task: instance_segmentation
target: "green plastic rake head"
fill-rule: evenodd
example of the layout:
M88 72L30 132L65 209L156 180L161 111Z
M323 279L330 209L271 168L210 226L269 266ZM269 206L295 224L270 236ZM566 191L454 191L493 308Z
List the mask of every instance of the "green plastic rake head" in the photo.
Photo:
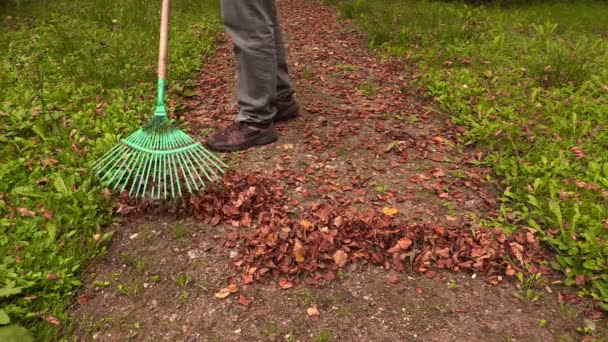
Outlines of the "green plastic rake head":
M191 193L201 192L211 182L218 180L223 172L225 165L221 160L179 129L172 126L164 104L168 36L169 0L163 0L161 20L161 32L158 77L158 95L154 117L149 123L118 144L94 164L93 169L100 182L112 190L127 191L130 197L138 198L165 199L182 197L186 192Z

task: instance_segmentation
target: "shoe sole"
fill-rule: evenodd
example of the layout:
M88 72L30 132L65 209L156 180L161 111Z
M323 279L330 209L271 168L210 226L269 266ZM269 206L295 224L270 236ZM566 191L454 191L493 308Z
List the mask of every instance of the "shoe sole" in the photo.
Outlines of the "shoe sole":
M299 114L299 106L296 101L291 104L291 105L284 109L279 112L282 114L277 114L273 120L275 122L281 122L296 118Z
M274 133L275 134L271 134L264 136L262 136L249 142L240 145L232 146L222 146L216 147L211 145L207 146L213 151L218 152L234 152L241 151L249 149L253 147L267 145L276 142L278 139L278 134Z

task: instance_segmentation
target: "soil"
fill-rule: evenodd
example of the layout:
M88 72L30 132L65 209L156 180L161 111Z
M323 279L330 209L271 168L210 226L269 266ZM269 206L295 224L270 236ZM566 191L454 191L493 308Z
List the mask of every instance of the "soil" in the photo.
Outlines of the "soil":
M89 267L83 288L72 313L77 323L75 334L80 340L121 341L130 339L145 341L548 341L576 341L583 338L577 327L599 328L601 323L587 318L592 304L574 299L547 279L523 282L534 285L529 292L512 279L491 282L486 275L469 272L400 272L365 262L354 262L339 270L337 279L316 287L303 282L284 290L277 279L245 285L242 280L243 271L234 265L242 250L225 246L226 236L249 229L237 222L223 221L216 225L189 217L154 214L137 216L118 229L106 257ZM307 205L321 201L377 210L396 210L401 221L416 224L435 223L455 230L472 231L481 219L496 216L499 191L491 180L491 171L475 163L483 158L483 152L462 145L463 128L453 125L410 81L416 71L402 61L384 58L367 49L363 38L348 21L341 19L334 9L312 0L283 0L278 2L286 35L291 72L303 112L297 119L277 125L281 138L277 143L240 153L224 156L232 168L280 181L295 211L306 211ZM224 36L216 54L208 60L196 91L198 95L188 100L191 109L185 115L195 133L203 137L213 130L231 123L237 110L234 92L235 75L231 45Z

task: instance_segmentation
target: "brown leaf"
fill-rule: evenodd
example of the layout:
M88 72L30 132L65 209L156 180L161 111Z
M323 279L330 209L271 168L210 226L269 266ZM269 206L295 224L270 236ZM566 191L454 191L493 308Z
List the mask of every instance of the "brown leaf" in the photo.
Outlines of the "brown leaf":
M334 220L333 222L336 227L339 228L343 226L344 220L342 216L337 216Z
M48 220L52 220L54 215L52 211L46 211L43 213L43 217L47 219Z
M212 226L217 226L221 221L221 217L218 215L216 215L211 219L210 224Z
M412 240L408 238L405 237L397 241L397 244L400 249L404 251L406 251L412 244Z
M59 325L60 323L60 322L57 318L52 315L49 314L44 317L44 320L51 324L55 325Z
M36 213L26 208L19 208L18 210L21 216L24 217L32 217L36 215Z
M305 260L306 254L306 249L302 244L299 239L297 239L296 237L293 251L295 258L296 262L302 262Z
M239 209L233 206L228 205L224 205L222 209L222 211L226 216L231 217L236 217L240 215L240 213Z
M458 218L448 215L445 215L445 219L448 221L453 222L458 221Z
M246 285L253 283L253 274L246 274L242 276L243 284Z
M287 279L283 278L279 280L279 285L281 289L288 289L293 287L293 283Z
M337 250L333 255L333 258L335 262L340 268L344 266L347 263L348 259L348 254L341 250Z
M88 303L90 299L88 295L84 294L81 295L77 297L77 301L80 305L84 305Z
M253 300L250 300L245 297L242 295L240 295L239 299L239 303L244 306L248 307L252 304Z
M398 283L400 279L398 275L394 275L394 274L387 277L386 282L389 284L394 284Z
M317 305L312 305L311 307L307 308L307 314L310 316L319 316L320 314L319 309L318 311Z
M33 294L34 295L31 295L24 297L24 299L29 301L39 298L37 295Z
M55 280L59 279L59 276L54 273L51 272L47 274L47 279L50 280L54 281Z
M422 294L424 292L422 288L417 287L416 286L415 291L417 294Z
M584 274L580 274L575 276L575 282L577 286L582 286L585 282L585 276Z

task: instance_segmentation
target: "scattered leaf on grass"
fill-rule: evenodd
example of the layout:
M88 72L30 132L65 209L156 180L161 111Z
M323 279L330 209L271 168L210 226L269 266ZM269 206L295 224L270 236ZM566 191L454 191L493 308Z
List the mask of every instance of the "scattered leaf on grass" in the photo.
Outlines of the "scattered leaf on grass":
M54 325L59 325L60 323L60 322L57 318L52 315L46 315L44 318L45 321Z
M577 286L580 286L584 285L585 281L585 276L584 274L580 274L575 276L575 282Z

